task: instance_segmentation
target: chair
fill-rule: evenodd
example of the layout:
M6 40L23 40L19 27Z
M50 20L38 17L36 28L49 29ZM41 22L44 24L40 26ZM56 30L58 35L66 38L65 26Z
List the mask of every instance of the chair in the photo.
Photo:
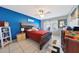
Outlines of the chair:
M56 46L52 46L53 48L57 50L58 51L53 51L52 49L51 53L60 53L60 48Z
M54 40L52 44L53 44L52 48L53 48L51 51L51 53L60 53L60 49L57 45L56 47L57 40ZM54 50L53 51L53 49L54 49ZM55 50L57 51L54 51Z

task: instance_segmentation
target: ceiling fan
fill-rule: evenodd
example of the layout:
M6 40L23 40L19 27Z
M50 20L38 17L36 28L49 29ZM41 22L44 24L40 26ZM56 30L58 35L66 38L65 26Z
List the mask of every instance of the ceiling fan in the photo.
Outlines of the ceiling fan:
M48 10L42 9L38 9L38 15L42 18L46 15L52 13Z

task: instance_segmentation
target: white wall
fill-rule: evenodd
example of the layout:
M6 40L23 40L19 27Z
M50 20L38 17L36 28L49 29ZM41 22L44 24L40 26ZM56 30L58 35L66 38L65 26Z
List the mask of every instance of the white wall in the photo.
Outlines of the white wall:
M79 20L77 19L68 19L67 23L68 21L68 26L75 27L73 26L78 26L78 22Z
M52 20L54 21L51 20L49 21L45 21L43 25L43 29L46 30L49 28L47 27L51 27L50 31L53 31L58 29L58 21L56 20Z
M59 30L58 25L58 20L64 19L62 20L67 19L67 16L60 16L62 17L53 18L44 20L43 23L43 30L47 30L49 26L50 27L51 27L50 31L54 31Z

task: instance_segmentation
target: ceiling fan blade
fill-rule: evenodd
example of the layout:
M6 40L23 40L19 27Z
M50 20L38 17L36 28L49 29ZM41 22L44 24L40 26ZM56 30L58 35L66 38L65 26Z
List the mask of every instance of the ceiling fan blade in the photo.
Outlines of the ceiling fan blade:
M44 14L50 14L52 12L49 11Z

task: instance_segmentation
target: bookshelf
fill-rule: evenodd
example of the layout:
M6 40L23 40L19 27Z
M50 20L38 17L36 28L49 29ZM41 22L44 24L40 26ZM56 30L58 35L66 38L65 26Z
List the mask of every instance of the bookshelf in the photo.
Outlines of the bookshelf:
M0 46L3 47L10 43L11 41L12 43L11 32L10 27L0 27Z

